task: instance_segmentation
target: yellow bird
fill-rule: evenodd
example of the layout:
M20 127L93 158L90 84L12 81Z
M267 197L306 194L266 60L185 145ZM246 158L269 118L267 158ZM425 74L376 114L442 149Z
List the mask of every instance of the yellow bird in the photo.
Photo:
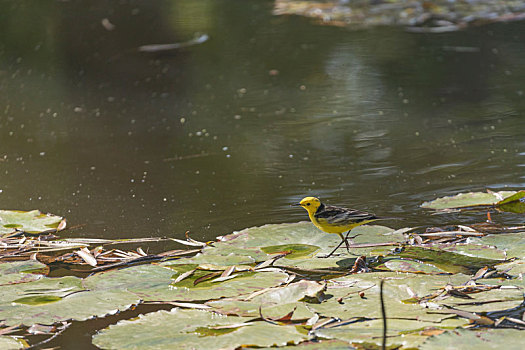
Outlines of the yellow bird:
M353 209L324 205L318 198L312 197L305 197L296 205L301 206L307 210L310 219L313 224L321 230L327 233L336 233L341 237L342 241L331 253L325 257L329 257L345 242L347 250L349 252L349 245L347 240L350 232L355 227L378 220L387 219L378 217L373 214ZM348 232L344 238L343 234L344 232Z

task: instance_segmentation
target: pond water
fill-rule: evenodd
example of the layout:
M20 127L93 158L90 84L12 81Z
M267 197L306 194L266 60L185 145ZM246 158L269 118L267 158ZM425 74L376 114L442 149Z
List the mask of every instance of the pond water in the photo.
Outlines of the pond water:
M182 237L189 230L193 238L206 240L250 226L306 220L306 211L289 206L306 195L315 195L327 202L405 219L394 227L484 221L484 214L431 216L418 207L422 202L458 192L525 188L525 22L487 25L449 34L416 34L392 27L353 31L349 29L316 25L305 18L272 15L273 2L256 0L230 1L207 0L151 1L14 1L0 3L0 207L7 209L38 209L67 217L70 227L69 236L112 238L157 236ZM140 45L186 42L206 33L210 38L203 43L163 53L138 53ZM79 344L78 337L84 336L81 348L93 348L84 326L74 325L56 345ZM493 218L500 223L522 222L522 216L500 214ZM94 322L93 330L115 321L115 317Z
M306 18L272 15L272 1L127 1L111 2L73 1L20 1L2 1L0 14L0 201L2 209L39 209L68 217L70 236L107 237L182 236L188 229L195 239L210 239L245 227L306 219L306 211L289 206L304 196L314 194L330 204L339 204L405 219L401 225L441 224L466 220L464 216L432 217L418 207L424 201L462 191L525 187L525 141L525 22L487 25L449 34L416 34L392 27L353 31L349 29L316 25ZM185 42L205 33L209 38L206 42L165 53L138 53L140 45ZM520 217L500 215L495 220L519 221ZM471 220L483 220L482 213Z

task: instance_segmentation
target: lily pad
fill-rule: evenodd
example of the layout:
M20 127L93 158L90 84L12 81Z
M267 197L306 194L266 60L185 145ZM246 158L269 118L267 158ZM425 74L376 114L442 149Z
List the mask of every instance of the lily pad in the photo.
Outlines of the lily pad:
M34 260L29 260L25 261L9 262L0 263L0 285L12 284L29 282L37 280L43 277L43 274L47 274L49 271L49 269L46 265Z
M392 271L401 272L415 273L422 274L446 274L447 272L441 269L430 264L419 262L414 260L404 259L393 259L386 261L383 265L384 267ZM379 269L382 266L378 266Z
M23 324L27 326L34 324L49 324L69 320L83 320L115 313L120 310L124 310L140 302L140 298L133 294L122 290L104 291L92 291L84 289L80 278L70 276L58 278L43 278L36 281L0 286L0 293L2 297L0 301L0 318L8 325Z
M496 247L488 245L468 244L457 243L452 245L446 245L441 248L445 251L451 252L474 258L478 258L483 259L489 261L502 261L506 260L507 256L505 251L496 248Z
M95 288L99 290L126 290L136 294L146 301L189 301L210 300L244 294L250 294L258 290L279 285L286 281L288 277L287 273L274 271L264 272L241 272L234 278L218 282L207 280L200 283L195 283L198 279L210 273L209 271L197 271L187 278L174 284L175 279L183 273L196 268L198 265L176 264L162 266L154 265L142 265L119 270L114 270L88 277L83 284L89 288Z
M329 258L294 259L288 259L282 258L273 263L273 266L284 267L288 267L300 270L310 271L314 270L322 274L323 270L334 272L339 272L346 273L354 264L357 258L353 257L331 257Z
M497 288L477 293L469 293L467 298L462 298L453 296L439 302L440 304L444 304L461 310L478 313L490 312L511 309L520 306L523 301L523 290L516 288Z
M14 233L18 231L33 234L39 234L49 232L56 232L63 218L62 217L50 214L44 214L37 210L28 211L6 210L0 210L0 235L5 235Z
M21 341L9 336L0 336L0 349L7 350L14 350L23 349L25 346L24 342Z
M212 307L216 311L222 314L244 316L259 317L259 307L264 316L272 318L281 317L294 310L292 319L306 319L312 317L314 314L305 307L301 300L317 301L321 296L325 286L319 282L303 280L283 287L272 288L247 300L244 298L231 298L208 302L207 305Z
M278 347L277 349L284 350L351 350L356 349L347 342L339 340L323 340L319 341L309 341L303 342L297 345L289 346Z
M497 208L502 211L516 213L520 214L521 213L525 213L525 191L522 190L508 197L501 201L496 204Z
M200 253L193 257L178 259L176 263L179 264L194 264L204 269L213 270L223 270L231 266L249 266L253 267L257 261L264 261L267 257L267 255L263 253L259 254L252 254L255 252L238 249L232 249L231 251L227 252L223 250L219 251L215 251L213 247L206 248L206 249L204 254ZM158 265L164 266L173 265L174 261L167 261Z
M327 299L319 304L310 304L309 308L322 316L346 319L356 317L381 319L381 314L379 296L379 280L385 279L384 297L388 318L399 318L440 323L444 319L450 318L450 315L426 312L433 310L428 310L421 306L409 301L414 295L423 296L430 294L450 283L463 283L469 280L468 276L460 275L429 275L424 277L414 274L403 274L391 272L374 272L347 276L331 280L325 293Z
M353 260L348 260L346 251L343 246L339 253L346 255L347 262L342 264L341 257L320 260L314 258L325 256L333 250L341 241L338 235L324 233L309 222L301 222L289 224L273 224L250 228L228 235L219 238L219 242L210 247L204 248L203 259L207 254L231 256L232 253L251 256L258 262L266 260L274 254L288 252L286 256L274 262L273 266L283 266L307 269L316 268L345 268L352 265ZM358 235L354 240L355 243L401 242L405 239L403 235L388 227L373 225L363 225L352 230L352 235ZM352 253L362 255L374 250L368 247L366 248L352 248Z
M495 267L498 271L507 273L509 275L514 276L518 276L521 274L525 274L525 261L520 259L514 261L497 265Z
M513 329L477 329L473 330L460 329L452 331L448 331L442 334L433 336L428 338L421 347L421 350L445 350L468 349L488 350L492 349L497 350L501 349L502 347L506 350L519 350L523 349L525 342L525 332Z
M93 344L103 349L139 349L144 350L167 349L236 349L242 345L258 347L281 346L300 342L307 339L307 335L303 332L299 332L295 326L278 326L263 322L250 322L249 318L219 315L215 313L198 310L183 310L175 308L170 311L160 311L140 316L136 319L129 321L121 321L101 331L93 337Z
M453 329L459 326L457 321L452 319L443 321L439 324L428 322L413 320L394 319L396 320L388 320L387 326L388 346L401 345L407 348L416 348L422 344L427 338L424 332L425 330L437 328L444 329ZM356 322L334 328L323 328L314 331L314 334L319 337L331 339L338 339L343 340L355 345L362 343L371 343L377 346L381 344L382 340L383 325L382 320L367 320L369 321Z
M505 252L494 248L486 247L486 252L481 248L482 246L469 247L456 245L448 246L438 246L420 247L407 247L401 252L394 255L400 257L413 259L429 263L441 269L451 273L458 273L473 274L480 268L487 266L492 266L505 260ZM478 257L474 255L484 255L491 258Z
M442 209L449 209L465 207L494 205L501 201L502 197L504 199L517 193L514 191L502 191L497 193L491 192L476 192L462 193L452 196L442 197L429 202L424 202L420 207L431 209L441 210Z
M497 247L497 248L506 252L507 258L516 258L525 259L525 232L520 232L518 233L507 234L489 235L485 236L481 238L474 238L470 240L473 243L488 245Z
M311 245L305 244L281 244L283 245L267 246L261 248L262 251L267 254L288 253L286 256L287 259L295 259L308 258L313 257L314 253L318 251L319 247Z

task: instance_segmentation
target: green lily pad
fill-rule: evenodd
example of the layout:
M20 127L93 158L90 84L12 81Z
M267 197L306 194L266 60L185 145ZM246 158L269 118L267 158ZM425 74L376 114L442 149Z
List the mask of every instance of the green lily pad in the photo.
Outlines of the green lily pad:
M277 349L284 350L351 350L356 349L347 342L339 340L323 340L319 341L309 341L303 342L297 345L289 346L278 347Z
M0 349L7 350L15 350L22 349L25 347L26 343L24 343L24 342L9 336L0 336Z
M194 264L204 269L213 270L223 270L231 266L247 266L254 267L257 261L262 261L266 259L267 255L263 253L259 254L251 254L255 252L238 249L232 249L227 255L225 251L215 251L213 247L207 247L204 254L198 254L193 257L183 258L176 261L177 264ZM167 261L158 265L165 266L173 265L174 261Z
M507 212L518 213L518 214L525 213L525 191L521 190L514 194L497 203L496 205L499 210Z
M273 271L265 272L241 272L234 278L218 282L210 280L195 284L198 279L210 273L210 271L197 270L190 276L177 283L173 281L183 273L196 268L195 264L174 264L165 266L153 265L142 265L119 270L115 270L102 273L86 278L83 284L89 288L95 288L99 290L126 290L136 294L146 301L195 301L216 299L244 294L250 294L257 290L280 285L289 277L286 273Z
M521 274L525 274L525 261L520 259L514 261L497 265L495 267L498 271L507 273L509 275L514 276L518 276Z
M425 247L407 247L401 252L391 256L396 256L418 260L424 262L429 263L441 269L451 273L458 273L473 274L480 268L487 266L492 266L502 262L505 258L505 252L494 248L475 245L458 245L446 246L440 245ZM484 255L490 258L479 257Z
M62 299L62 297L54 295L38 295L36 296L32 296L24 297L17 299L13 300L12 302L16 304L35 305L42 305L56 302Z
M262 247L261 250L267 254L275 254L279 253L288 252L286 256L287 259L295 259L308 258L313 257L314 253L318 251L320 248L316 246L305 244L281 244L283 245L268 246Z
M0 263L0 285L12 284L29 282L37 280L43 277L43 274L47 274L49 271L49 269L46 265L34 260L29 260L25 261L9 262Z
M290 320L296 321L299 320L306 320L314 316L314 314L304 302L292 302L288 303L263 305L247 301L234 301L226 299L222 299L215 302L206 303L207 305L212 307L212 311L225 315L231 315L249 317L259 317L261 313L266 318L275 319L279 319L291 313L292 313Z
M490 312L511 309L520 306L523 301L523 290L516 288L498 288L476 293L470 293L467 295L471 298L462 298L453 296L438 302L441 304L454 307L454 308L466 311L478 313Z
M328 258L323 258L301 259L295 260L282 258L274 262L273 266L282 267L287 267L299 270L310 271L314 271L320 273L324 271L329 272L336 273L338 272L343 274L347 272L354 264L357 258L353 257L332 257Z
M505 250L507 258L512 258L516 257L521 259L525 259L525 232L518 232L520 233L500 234L483 236L485 237L471 239L472 243L482 244L487 245L494 246L501 250Z
M343 246L338 252L341 256L328 259L317 259L317 257L325 256L333 250L341 241L338 235L324 233L309 222L301 222L289 224L273 224L250 228L228 235L219 238L219 242L214 243L213 247L206 247L201 257L205 259L207 255L222 255L229 256L233 254L250 256L259 262L269 259L274 254L289 252L289 254L274 262L273 265L299 268L303 269L346 268L353 264L354 256L348 255ZM374 225L363 225L352 230L352 235L358 235L353 241L359 243L400 242L404 241L404 236L399 232L387 227ZM370 253L374 248L352 248L352 253L361 255Z
M422 344L428 337L421 332L427 329L453 329L459 326L457 320L449 319L438 324L430 322L411 320L396 319L387 321L387 346L401 345L406 348L416 348ZM356 322L333 328L324 328L313 331L315 335L323 338L343 340L355 345L362 343L374 344L377 346L381 345L382 340L383 324L382 320L367 320L369 321Z
M506 260L507 256L505 251L496 248L492 246L487 245L469 244L458 243L451 245L446 245L441 248L445 251L456 253L465 256L474 258L478 258L490 261L502 261Z
M183 310L175 308L170 311L160 311L140 316L136 319L129 321L121 321L101 331L93 337L93 344L103 349L139 349L143 350L168 349L236 349L242 345L258 347L281 346L300 342L307 339L307 335L303 332L299 332L295 326L279 326L259 321L245 325L252 319L241 317L220 315L210 312L198 310Z
M24 232L32 234L37 234L57 231L60 223L63 219L62 217L50 214L44 214L37 210L27 211L5 210L0 210L0 235L5 235L14 233L18 231Z
M27 326L34 324L49 324L69 320L85 320L96 316L101 317L108 314L112 314L120 310L124 310L140 302L140 298L124 290L102 291L93 291L84 289L80 278L69 276L58 278L51 278L45 277L36 281L0 286L0 318L8 325L23 324Z
M308 319L314 315L300 300L318 300L321 296L325 286L319 282L303 280L283 287L272 288L245 301L245 298L233 298L223 299L206 303L219 313L229 315L259 317L259 307L265 317L276 318L284 316L295 309L292 319Z
M445 350L468 349L488 350L492 349L497 350L503 348L506 350L519 350L523 349L525 342L525 332L513 329L475 329L473 330L460 329L452 331L448 331L439 335L429 337L421 347L421 350Z
M442 197L429 202L424 202L421 207L429 209L434 209L438 210L445 209L451 209L465 207L489 205L494 205L500 202L501 198L505 199L506 198L516 194L516 191L501 191L496 194L488 192L476 192L462 193L452 196Z
M399 318L440 323L451 316L449 315L427 312L432 311L412 302L407 302L414 294L420 297L433 293L449 283L463 283L469 280L469 276L461 275L429 275L405 274L390 272L375 272L347 276L331 280L325 293L327 299L319 304L310 304L309 308L322 316L346 319L357 317L381 319L381 314L379 296L379 280L385 279L384 297L388 318Z
M423 274L443 274L447 272L430 264L419 262L414 260L404 259L392 259L387 261L382 265L386 268L392 271L401 272L405 272ZM378 268L382 267L380 265Z

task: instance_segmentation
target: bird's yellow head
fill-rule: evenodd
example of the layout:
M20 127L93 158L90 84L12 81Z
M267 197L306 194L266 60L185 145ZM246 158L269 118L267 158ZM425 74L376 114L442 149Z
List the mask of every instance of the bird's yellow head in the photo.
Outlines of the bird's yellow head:
M309 213L315 213L320 206L321 206L321 202L318 198L312 197L305 197L300 201L299 205L306 209Z

